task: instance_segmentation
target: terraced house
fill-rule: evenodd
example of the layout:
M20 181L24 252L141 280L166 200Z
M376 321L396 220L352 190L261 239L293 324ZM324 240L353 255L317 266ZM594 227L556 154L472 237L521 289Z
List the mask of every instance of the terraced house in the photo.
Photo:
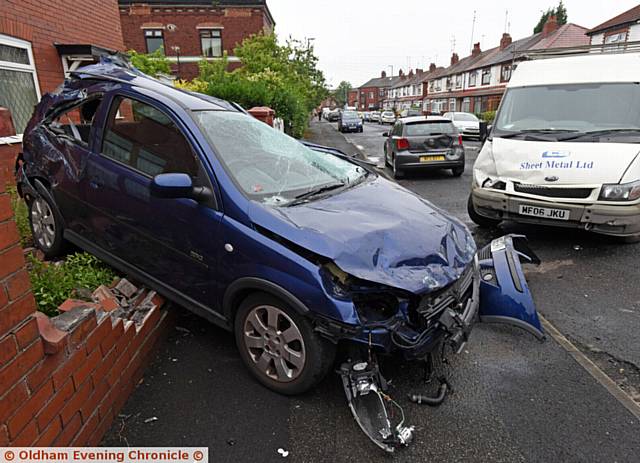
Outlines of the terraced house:
M253 34L273 31L275 23L265 0L222 0L214 2L210 0L118 0L119 10L125 47L143 53L149 53L161 48L172 63L172 71L178 78L191 79L198 75L198 63L202 60L219 60L226 51L231 68L239 66L241 61L233 55L233 50L245 38Z
M482 52L479 43L475 43L470 55L460 59L457 54L453 53L449 67L431 76L428 81L427 94L423 101L423 111L433 113L443 113L449 111L460 111L478 113L496 110L517 63L527 57L527 53L534 53L550 49L588 45L590 40L586 34L587 28L570 23L559 26L555 17L551 16L540 33L514 41L508 33L504 33L498 46Z

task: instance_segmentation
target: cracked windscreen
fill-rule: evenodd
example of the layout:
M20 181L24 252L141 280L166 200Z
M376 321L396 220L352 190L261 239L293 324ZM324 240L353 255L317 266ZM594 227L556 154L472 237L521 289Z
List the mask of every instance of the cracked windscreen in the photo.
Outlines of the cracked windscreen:
M212 145L217 155L234 181L249 198L273 205L285 205L294 202L303 197L307 200L316 193L328 194L356 184L367 175L367 171L360 166L332 154L314 151L293 138L250 116L240 113L221 111L194 111L194 118Z

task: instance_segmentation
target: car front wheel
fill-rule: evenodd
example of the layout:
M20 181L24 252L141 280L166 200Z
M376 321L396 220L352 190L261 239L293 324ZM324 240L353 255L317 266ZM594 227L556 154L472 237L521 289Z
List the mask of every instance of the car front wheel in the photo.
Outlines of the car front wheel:
M335 346L315 332L308 320L303 317L278 298L265 293L253 293L241 303L235 319L234 328L236 343L242 359L254 377L265 386L281 394L290 395L303 393L317 384L326 374L333 363L335 356Z
M397 167L396 162L397 164L396 157L397 156L393 156L392 161L392 165L393 175L394 179L401 179L403 176L403 171Z
M458 167L452 168L452 173L454 177L459 177L463 174L465 169L464 166L462 166Z
M55 258L63 254L64 248L63 230L62 223L54 212L55 208L44 196L37 196L28 202L29 218L30 226L35 245L41 250L47 259Z

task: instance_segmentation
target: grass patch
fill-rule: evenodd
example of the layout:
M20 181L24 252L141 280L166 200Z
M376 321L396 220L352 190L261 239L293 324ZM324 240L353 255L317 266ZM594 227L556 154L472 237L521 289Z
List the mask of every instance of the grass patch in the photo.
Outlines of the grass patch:
M92 255L85 252L77 252L66 256L65 260L54 262L43 262L32 254L28 256L32 289L38 306L38 310L50 316L58 315L58 306L67 299L71 297L80 290L92 291L99 286L111 284L117 275L111 268Z

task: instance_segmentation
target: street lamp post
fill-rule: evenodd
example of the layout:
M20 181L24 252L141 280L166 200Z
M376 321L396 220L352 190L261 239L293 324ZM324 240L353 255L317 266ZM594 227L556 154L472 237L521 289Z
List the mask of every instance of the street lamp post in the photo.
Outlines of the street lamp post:
M177 46L172 46L171 49L176 53L177 61L177 73L179 77L181 73L180 70L180 46L179 46L175 45Z

